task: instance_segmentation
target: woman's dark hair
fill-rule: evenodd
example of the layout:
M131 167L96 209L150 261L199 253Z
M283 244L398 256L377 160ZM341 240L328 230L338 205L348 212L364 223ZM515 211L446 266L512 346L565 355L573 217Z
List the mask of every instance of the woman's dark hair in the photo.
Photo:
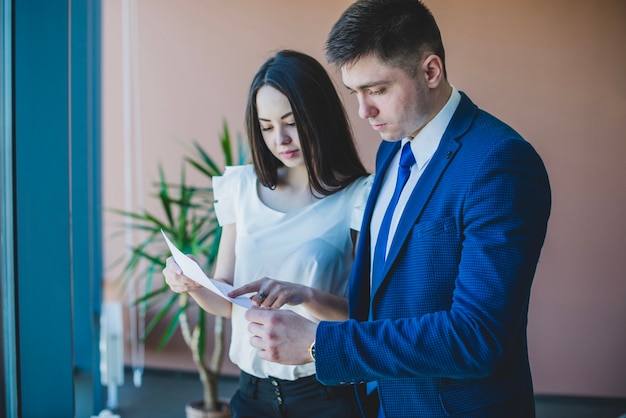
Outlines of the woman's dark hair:
M341 101L331 80L323 66L315 59L305 54L289 50L282 50L264 63L254 77L250 88L246 110L245 121L254 167L260 182L265 186L272 188L276 187L278 178L277 170L284 165L268 149L263 138L258 118L256 100L259 89L264 86L271 86L287 97L290 103L296 123L302 153L308 173L311 189L322 195L329 195L347 186L354 180L367 174L358 154L348 119Z
M358 0L347 8L332 28L326 43L326 57L329 63L342 67L353 63L362 58L372 55L392 66L402 69L409 74L414 75L417 68L416 63L427 53L433 53L441 59L446 77L445 60L445 52L439 28L431 12L420 0Z

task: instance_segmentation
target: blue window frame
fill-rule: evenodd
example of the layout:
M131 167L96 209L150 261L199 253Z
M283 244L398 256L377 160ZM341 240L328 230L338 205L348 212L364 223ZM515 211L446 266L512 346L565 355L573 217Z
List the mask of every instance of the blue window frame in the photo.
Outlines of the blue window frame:
M1 55L0 70L1 120L0 141L0 208L1 222L0 243L2 315L2 394L0 398L1 415L8 417L75 417L75 371L81 370L89 375L92 388L91 413L101 409L103 396L100 383L98 345L101 292L100 163L99 24L100 0L0 0Z

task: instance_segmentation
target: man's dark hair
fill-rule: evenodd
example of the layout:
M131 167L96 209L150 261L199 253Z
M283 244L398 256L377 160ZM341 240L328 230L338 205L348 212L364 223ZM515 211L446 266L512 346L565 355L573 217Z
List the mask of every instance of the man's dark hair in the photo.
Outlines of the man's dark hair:
M440 57L443 63L445 77L445 53L439 29L431 11L419 0L358 0L347 8L333 27L326 41L326 57L329 63L341 67L355 63L359 59L372 55L389 65L403 69L409 74L414 75L419 61L425 53L432 53Z
M264 86L271 86L286 96L290 103L298 132L302 154L309 174L310 187L322 195L329 195L347 186L354 180L367 174L358 154L347 115L337 92L327 72L319 62L306 54L284 49L265 62L254 77L249 92L245 118L245 124L255 170L261 184L267 187L274 188L277 184L277 169L283 165L270 151L265 144L259 123L256 99L259 89Z

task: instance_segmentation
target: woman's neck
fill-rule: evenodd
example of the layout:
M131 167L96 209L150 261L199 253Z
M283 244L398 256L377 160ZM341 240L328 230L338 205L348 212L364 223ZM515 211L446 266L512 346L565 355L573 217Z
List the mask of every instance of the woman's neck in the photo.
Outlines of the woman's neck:
M310 186L306 167L289 168L285 167L278 170L278 183L275 189L261 187L259 191L259 195L264 204L278 211L285 212L296 210L309 205L316 201L320 198L315 196Z

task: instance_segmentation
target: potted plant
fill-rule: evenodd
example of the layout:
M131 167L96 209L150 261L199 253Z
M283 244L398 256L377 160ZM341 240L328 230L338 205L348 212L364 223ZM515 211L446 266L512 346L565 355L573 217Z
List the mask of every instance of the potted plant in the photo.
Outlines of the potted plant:
M214 347L209 360L205 356L205 343L208 337L207 314L187 293L180 294L172 292L166 284L161 272L170 253L161 235L161 229L165 232L174 245L184 253L194 255L205 271L210 272L215 261L221 233L214 211L212 190L209 186L197 187L188 184L185 173L185 163L190 165L207 176L208 181L213 176L220 175L223 171L198 143L194 143L194 149L198 154L197 158L185 157L180 180L177 184L169 184L162 169L159 165L159 180L155 197L159 200L162 216L158 216L145 210L140 212L114 211L130 220L124 226L143 232L146 238L129 249L131 255L125 258L120 278L123 290L138 280L142 290L134 303L146 305L157 311L146 326L144 339L153 332L158 324L167 323L158 345L159 351L164 348L179 328L190 351L203 388L203 397L201 401L190 402L186 407L187 417L230 417L228 403L218 398L218 381L224 355L224 318L215 316L212 332ZM242 164L245 160L241 138L238 138L238 162L234 161L229 130L224 121L220 143L225 165Z

